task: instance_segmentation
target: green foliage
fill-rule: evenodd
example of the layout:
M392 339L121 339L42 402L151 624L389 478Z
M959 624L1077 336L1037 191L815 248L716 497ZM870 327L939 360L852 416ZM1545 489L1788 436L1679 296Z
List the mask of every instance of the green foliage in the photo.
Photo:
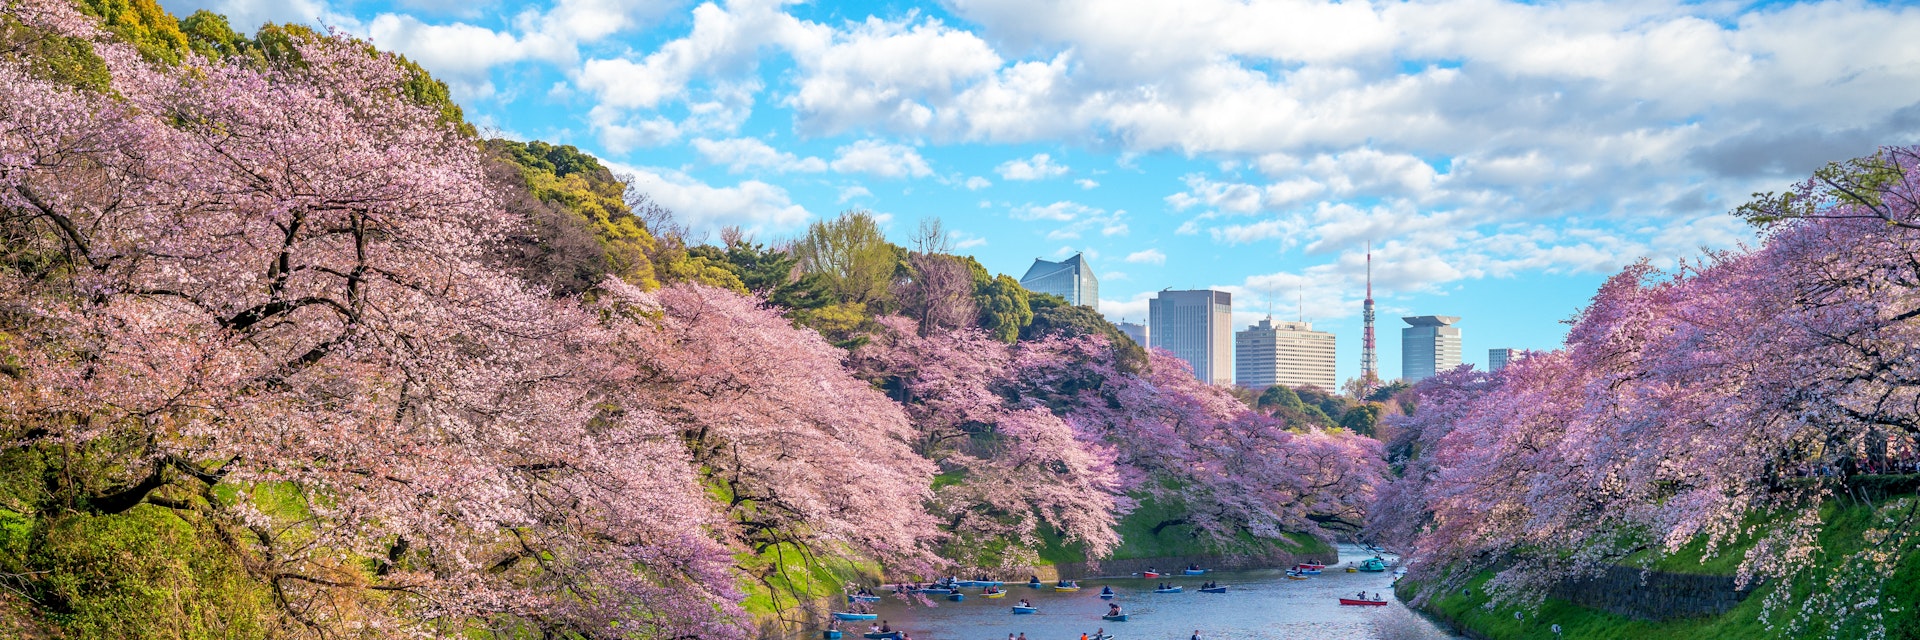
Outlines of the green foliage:
M270 588L249 578L240 560L225 545L170 510L144 504L124 514L106 516L72 513L42 523L40 536L23 555L29 569L46 573L35 585L50 624L77 638L255 638L273 635L274 606Z
M1032 310L1032 321L1020 331L1020 339L1031 340L1051 335L1077 336L1082 335L1103 335L1116 347L1117 364L1123 371L1138 372L1146 371L1147 355L1145 350L1117 327L1091 308L1069 304L1057 295L1029 293L1029 303Z
M1305 408L1298 395L1291 389L1283 385L1274 385L1263 391L1257 400L1257 407L1262 409L1283 408L1299 410Z
M105 92L110 90L111 76L102 59L94 51L91 43L83 39L54 35L29 28L12 15L0 14L0 56L21 61L21 66L37 77L87 91Z
M248 54L255 49L253 43L243 35L233 30L225 16L204 10L200 10L178 21L179 29L187 39L189 48L204 56L215 59Z
M595 158L569 145L552 145L538 140L526 143L503 139L486 140L486 146L500 158L517 166L533 197L571 212L578 224L584 224L603 248L606 270L631 284L647 288L658 287L659 281L655 263L661 246L625 201L626 186ZM708 283L735 290L744 290L737 277L710 260L676 254L661 265L670 279Z
M744 241L735 241L724 248L711 246L692 247L688 250L690 254L705 258L730 270L745 290L762 296L771 303L789 310L789 317L794 310L818 309L834 302L825 278L819 274L800 272L797 268L798 258L789 253L771 249L758 244Z
M1013 277L1003 274L983 282L985 270L969 257L968 261L974 269L976 286L975 301L979 316L978 325L999 340L1010 343L1016 341L1033 320L1034 314L1030 306L1029 294Z
M1916 221L1899 219L1882 201L1890 189L1905 178L1901 165L1888 156L1888 151L1883 150L1872 155L1828 164L1814 172L1806 190L1781 193L1765 192L1752 194L1753 200L1736 208L1734 213L1756 227L1767 227L1784 221L1822 216L1823 208L1833 205L1859 206L1886 218L1891 223L1912 225Z
M823 276L829 288L841 302L861 304L876 312L884 310L890 299L890 288L895 275L906 256L905 250L887 241L872 213L855 210L844 212L834 220L821 220L810 225L808 232L795 246L795 253L805 271Z
M77 4L82 11L99 18L106 29L132 45L147 59L168 64L178 64L190 48L188 38L181 30L177 20L153 0L79 0Z
M401 86L402 93L414 103L433 108L439 113L439 122L452 126L462 135L471 138L477 135L475 128L465 120L463 111L452 99L449 87L443 82L432 77L425 69L404 56L395 54L396 61L407 73L407 79Z
M1346 411L1339 422L1340 426L1358 434L1370 436L1374 435L1374 429L1384 409L1384 405L1369 402L1358 405Z

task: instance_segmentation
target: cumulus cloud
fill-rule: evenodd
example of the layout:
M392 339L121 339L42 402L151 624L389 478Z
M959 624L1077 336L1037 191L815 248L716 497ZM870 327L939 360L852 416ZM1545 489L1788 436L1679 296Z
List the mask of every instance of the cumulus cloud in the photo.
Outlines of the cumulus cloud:
M813 157L800 158L794 154L777 150L760 140L752 138L739 138L720 140L700 138L691 141L692 145L706 163L727 166L730 172L737 173L753 169L769 169L776 172L822 172L828 168L826 161Z
M970 176L964 182L964 186L969 190L979 190L991 186L992 182L980 176Z
M928 163L913 147L881 141L876 139L865 139L837 148L837 157L830 165L833 170L840 173L862 173L889 178L920 177L931 175L932 170Z
M1125 257L1125 261L1129 263L1136 263L1160 265L1164 265L1166 260L1166 255L1157 249L1150 249L1134 252Z
M1074 184L1084 190L1090 190L1099 186L1098 182L1091 179L1086 179L1075 179Z
M756 180L746 180L732 186L713 186L683 173L667 169L628 166L617 163L608 163L617 173L629 177L633 187L672 211L676 218L697 234L714 232L726 226L737 226L757 234L769 235L789 232L801 227L812 216L806 209L794 203L783 188Z
M1069 171L1069 167L1053 163L1048 153L1041 153L1028 158L1017 158L1000 164L995 170L1003 179L1018 181L1034 181L1064 175Z

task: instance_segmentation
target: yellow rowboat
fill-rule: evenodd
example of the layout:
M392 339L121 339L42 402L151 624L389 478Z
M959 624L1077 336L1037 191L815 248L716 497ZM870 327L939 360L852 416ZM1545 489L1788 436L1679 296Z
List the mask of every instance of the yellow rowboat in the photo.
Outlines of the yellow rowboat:
M1054 589L1057 592L1076 592L1082 589L1078 586L1055 586Z
M1000 591L993 593L986 593L982 594L982 597L990 599L995 599L1004 597L1008 593L1005 591Z

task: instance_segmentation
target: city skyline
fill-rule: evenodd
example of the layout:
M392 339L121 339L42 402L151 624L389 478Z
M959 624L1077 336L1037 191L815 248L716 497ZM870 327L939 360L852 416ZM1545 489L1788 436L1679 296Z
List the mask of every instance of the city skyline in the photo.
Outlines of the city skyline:
M764 243L795 237L810 223L852 208L874 211L891 239L904 243L923 216L945 219L953 247L994 271L1018 278L1036 255L1059 261L1080 252L1097 266L1101 312L1111 319L1146 318L1148 301L1160 288L1228 290L1240 301L1232 324L1242 327L1305 293L1307 319L1345 339L1336 360L1341 380L1358 376L1366 244L1373 243L1376 310L1384 317L1457 312L1475 318L1464 348L1552 349L1605 277L1643 257L1668 268L1706 248L1731 249L1756 236L1728 212L1755 192L1778 191L1825 163L1920 139L1909 105L1920 103L1920 9L1865 3L1609 3L1544 6L1531 3L1303 3L1282 17L1274 5L1202 2L1162 15L1147 5L1108 10L1159 18L1082 28L1097 7L1005 2L550 2L511 7L489 0L162 0L177 15L212 8L249 33L267 21L337 28L408 56L449 84L454 99L487 135L574 145L599 157L706 240L736 224ZM1377 355L1389 375L1400 345L1383 337ZM1829 33L1845 33L1850 56L1832 55Z

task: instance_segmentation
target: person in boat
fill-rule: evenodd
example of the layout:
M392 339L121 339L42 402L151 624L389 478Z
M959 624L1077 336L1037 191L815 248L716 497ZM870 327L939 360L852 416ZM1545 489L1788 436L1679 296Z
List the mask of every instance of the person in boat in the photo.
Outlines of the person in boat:
M1104 628L1102 627L1096 629L1093 636L1093 640L1104 640L1109 637L1104 632Z
M1153 567L1149 567L1146 569L1146 573L1158 573Z
M840 622L838 619L830 619L827 625L826 630L833 631L839 630Z
M1041 580L1035 575L1030 574L1029 583L1037 583Z
M889 622L883 620L881 626L879 630L880 633L891 633L892 631Z
M1017 640L1027 640L1026 635L1025 637L1024 632L1023 632L1018 635L1018 636Z
M1112 616L1117 616L1121 615L1122 609L1120 605L1116 603L1109 603L1110 609L1107 615Z
M1199 570L1199 567L1195 564L1190 564L1188 568L1188 570Z
M870 633L876 633L874 634L880 633L880 626L877 624L870 624Z
M1196 629L1191 636L1190 640L1201 640L1200 632Z
M1018 606L1022 608L1031 608L1031 605L1027 599L1021 599Z
M1380 602L1385 601L1378 592L1373 594L1373 601Z
M1103 586L1101 594L1104 595L1111 595L1114 593L1110 586Z

